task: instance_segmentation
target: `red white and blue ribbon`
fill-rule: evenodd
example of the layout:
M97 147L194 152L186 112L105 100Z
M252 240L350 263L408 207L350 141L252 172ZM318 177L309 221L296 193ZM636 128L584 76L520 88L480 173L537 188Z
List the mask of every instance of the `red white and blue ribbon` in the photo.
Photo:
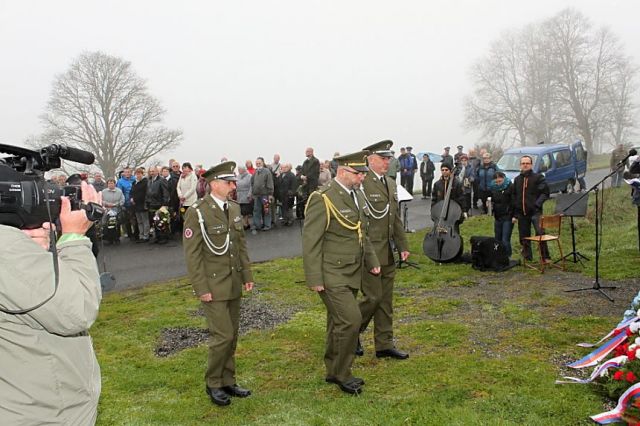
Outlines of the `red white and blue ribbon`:
M607 361L601 365L595 368L589 378L585 379L576 378L574 377L564 376L565 381L557 380L556 379L555 384L586 384L591 382L602 374L602 372L611 368L618 368L625 364L627 360L627 355L622 355L611 359Z
M620 334L628 328L632 323L637 322L640 318L636 316L623 321L619 324L605 336L595 343L580 343L576 346L588 348L593 347L598 345L610 337L615 335Z
M624 342L628 337L625 333L621 333L614 337L606 343L589 354L581 359L567 365L569 367L578 369L593 366L597 364L618 346Z
M640 382L628 388L626 392L622 394L618 401L617 406L613 410L592 416L591 419L595 422L601 425L611 424L622 421L622 414L625 408L627 408L630 403L640 396Z

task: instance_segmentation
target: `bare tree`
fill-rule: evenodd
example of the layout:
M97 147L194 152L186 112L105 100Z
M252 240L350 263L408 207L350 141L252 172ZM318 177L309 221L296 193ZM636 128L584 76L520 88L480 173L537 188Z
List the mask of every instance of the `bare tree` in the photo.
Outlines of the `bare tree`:
M606 110L609 115L605 121L605 125L603 139L607 140L611 146L615 146L629 142L629 139L635 135L634 131L638 109L637 105L633 101L633 95L637 87L635 80L638 72L638 69L632 65L629 58L623 57L614 66L612 71L608 76L608 80L604 92L604 101L606 105Z
M523 61L523 51L518 34L513 32L504 34L502 38L493 43L487 56L479 61L472 67L471 74L475 89L472 97L468 97L465 101L465 120L467 127L481 129L486 137L499 139L502 143L511 139L512 143L526 144L527 138L527 124L532 108L532 101L527 92L527 82L525 81L527 73L525 61Z
M616 62L619 43L613 34L606 27L593 34L591 22L580 13L572 9L565 9L544 24L551 47L551 57L557 68L557 79L562 102L571 108L573 124L585 143L587 150L593 151L595 137L604 124L603 97L607 76Z
M127 165L133 166L140 165L155 155L178 145L182 136L182 131L167 129L161 125L165 111L156 99L148 93L145 81L134 73L130 62L99 52L81 54L72 64L67 72L56 77L43 119L47 128L45 135L51 140L56 140L94 153L97 166L108 176L114 176L117 168Z
M631 100L635 91L634 79L636 72L629 59L622 56L622 45L608 28L595 29L587 18L573 9L566 9L544 22L529 25L518 31L507 33L492 44L488 54L472 67L471 75L475 91L465 102L465 122L468 127L482 130L485 137L503 146L507 142L524 145L544 141L548 143L563 142L580 137L585 143L588 150L594 152L600 143L607 138L618 143L629 136L634 125L635 106Z

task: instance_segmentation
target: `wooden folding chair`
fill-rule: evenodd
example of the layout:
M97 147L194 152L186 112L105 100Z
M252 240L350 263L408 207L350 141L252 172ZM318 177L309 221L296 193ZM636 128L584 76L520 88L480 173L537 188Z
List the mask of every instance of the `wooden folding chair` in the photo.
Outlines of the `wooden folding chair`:
M556 267L562 270L565 270L565 261L560 241L562 215L557 214L555 215L542 215L540 222L540 226L544 235L538 235L524 238L527 240L538 244L539 260L539 267L527 262L526 259L523 259L523 265L544 273L545 267L550 266ZM556 263L549 261L545 262L543 258L542 246L542 242L556 241L560 255L561 266ZM548 233L549 231L553 232L557 235L550 234Z

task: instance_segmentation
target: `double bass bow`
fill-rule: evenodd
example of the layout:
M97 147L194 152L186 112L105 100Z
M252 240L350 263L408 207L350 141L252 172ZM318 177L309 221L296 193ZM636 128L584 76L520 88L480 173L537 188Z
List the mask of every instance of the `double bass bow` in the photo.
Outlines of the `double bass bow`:
M463 242L459 232L459 222L462 215L462 210L460 205L456 201L451 199L451 194L455 178L452 173L449 177L448 182L449 182L444 199L436 203L431 210L431 217L434 225L430 232L426 234L423 243L423 250L426 256L436 262L446 263L454 260L462 253L463 247Z

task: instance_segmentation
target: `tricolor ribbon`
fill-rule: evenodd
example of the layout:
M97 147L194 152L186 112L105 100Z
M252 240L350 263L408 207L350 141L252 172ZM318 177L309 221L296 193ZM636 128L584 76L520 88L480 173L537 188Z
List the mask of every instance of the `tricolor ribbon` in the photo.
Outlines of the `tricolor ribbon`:
M614 423L622 421L622 414L623 412L631 402L640 396L640 382L628 388L626 392L621 395L616 406L613 410L592 416L591 419L598 424L603 425Z
M628 337L625 333L621 333L614 337L606 343L589 354L581 359L567 365L569 367L578 369L593 366L597 364L601 360L605 357L618 346L624 342Z
M573 377L566 376L562 377L567 381L556 380L554 384L585 384L589 383L601 375L603 371L607 370L611 368L618 368L625 364L627 360L627 355L622 355L611 359L607 361L601 365L595 368L590 377L586 379L582 379Z
M623 321L616 326L616 328L611 331L605 336L595 343L580 343L576 346L588 348L593 347L598 345L607 339L614 335L620 334L624 331L633 323L640 320L639 317L636 316Z

